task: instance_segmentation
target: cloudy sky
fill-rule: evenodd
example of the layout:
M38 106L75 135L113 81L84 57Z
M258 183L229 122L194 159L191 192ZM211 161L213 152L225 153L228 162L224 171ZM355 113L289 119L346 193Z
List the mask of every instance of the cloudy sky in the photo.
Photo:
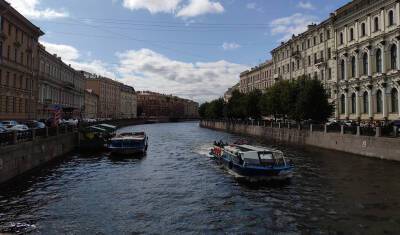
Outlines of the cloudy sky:
M278 1L272 0L67 0L8 0L13 6L43 30L46 34L40 40L50 52L58 54L67 63L77 68L112 78L133 86L138 90L151 90L180 96L201 102L221 96L226 89L238 82L240 72L265 60L270 58L270 52L279 42L305 30L307 24L320 21L327 17L333 10L347 2L347 0L282 0Z

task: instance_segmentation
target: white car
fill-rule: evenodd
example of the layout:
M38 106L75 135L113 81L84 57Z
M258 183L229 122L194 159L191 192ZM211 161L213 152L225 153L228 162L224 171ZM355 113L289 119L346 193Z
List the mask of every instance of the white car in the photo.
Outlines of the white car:
M7 128L7 130L12 131L25 131L29 130L29 127L26 125L22 124L18 124L18 125L13 126L9 128Z
M69 119L67 120L63 119L62 121L61 119L61 124L67 125L71 125L74 126L78 125L78 120L76 119Z

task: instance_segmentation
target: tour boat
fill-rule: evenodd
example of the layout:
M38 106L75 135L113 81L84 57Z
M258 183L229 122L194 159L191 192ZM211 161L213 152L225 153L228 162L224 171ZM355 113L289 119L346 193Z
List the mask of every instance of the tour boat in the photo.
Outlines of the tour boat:
M124 132L126 133L121 133L117 135L109 141L108 148L112 155L113 154L129 155L136 154L142 154L146 153L148 146L148 138L145 132Z
M93 125L86 127L80 128L79 133L79 148L82 150L87 150L91 151L96 150L104 150L108 141L113 137L115 136L115 133L118 127L106 124L96 124L98 125Z
M286 158L282 152L277 150L246 145L225 145L218 142L211 151L211 155L216 159L227 169L232 173L239 178L244 178L245 180L252 181L280 180L291 179L294 167L292 163Z

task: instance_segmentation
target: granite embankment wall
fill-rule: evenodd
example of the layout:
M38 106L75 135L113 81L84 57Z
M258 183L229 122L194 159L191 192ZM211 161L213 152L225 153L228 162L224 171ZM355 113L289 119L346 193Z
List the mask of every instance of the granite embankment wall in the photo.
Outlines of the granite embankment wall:
M70 133L60 134L56 136L51 136L44 138L36 138L33 140L12 145L4 146L0 146L0 184L5 182L17 176L27 172L52 160L74 150L76 146L77 136L77 132L68 132Z
M218 121L203 121L200 122L200 126L206 128L222 131L259 137L270 140L286 142L291 144L302 145L306 145L321 148L346 152L363 156L372 157L383 159L400 161L400 138L392 138L373 136L365 136L337 133L329 133L325 131L312 131L312 128L306 130L283 128L270 127L254 125L249 125Z

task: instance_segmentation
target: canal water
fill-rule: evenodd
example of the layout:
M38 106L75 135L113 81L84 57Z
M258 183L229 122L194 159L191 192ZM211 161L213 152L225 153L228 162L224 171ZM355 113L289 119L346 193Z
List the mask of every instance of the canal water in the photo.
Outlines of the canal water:
M147 131L150 143L147 156L141 159L127 159L113 160L103 153L84 154L72 154L61 161L53 163L0 189L0 232L29 232L33 234L170 234L193 233L197 234L242 233L266 234L277 233L317 233L400 234L400 163L384 161L325 151L305 150L256 142L262 145L281 149L297 165L293 180L289 184L259 185L248 185L238 182L206 156L212 141L222 139L226 141L232 141L241 137L201 128L194 122L187 123L157 124L128 127L123 130Z

